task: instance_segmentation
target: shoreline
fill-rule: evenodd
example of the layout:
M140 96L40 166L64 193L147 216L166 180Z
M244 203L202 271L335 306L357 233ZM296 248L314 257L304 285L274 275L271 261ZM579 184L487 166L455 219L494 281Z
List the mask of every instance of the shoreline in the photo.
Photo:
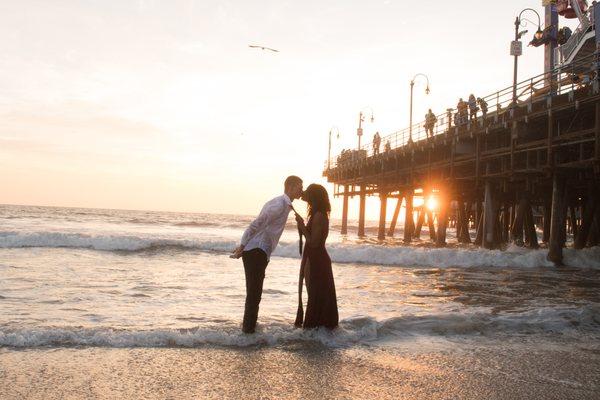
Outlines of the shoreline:
M321 398L436 399L597 399L600 388L596 378L600 373L600 351L573 343L537 344L491 343L487 344L427 342L423 341L378 348L329 349L316 345L294 344L272 348L198 348L192 349L170 348L153 349L143 348L45 348L20 350L0 348L0 399L55 399L88 398L98 399L163 398L196 398L217 399L228 398L271 399Z

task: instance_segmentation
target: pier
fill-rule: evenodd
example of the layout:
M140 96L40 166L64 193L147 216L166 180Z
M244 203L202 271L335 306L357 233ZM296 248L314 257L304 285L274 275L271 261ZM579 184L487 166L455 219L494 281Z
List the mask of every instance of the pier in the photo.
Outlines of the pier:
M323 174L334 186L334 195L343 197L342 234L347 234L349 201L357 196L359 202L358 235L365 236L365 200L368 195L380 198L379 240L394 236L402 208L404 224L403 239L407 244L420 236L423 225L428 225L430 238L437 246L446 246L447 229L454 229L459 243L471 243L489 249L499 248L509 243L532 248L539 248L537 229L542 230L541 239L549 248L548 259L560 266L568 233L574 237L573 246L578 249L600 244L600 78L598 74L598 53L589 53L568 64L561 64L542 74L483 97L488 106L486 116L479 113L471 119L452 107L437 117L432 136L428 137L423 122L381 138L381 150L375 149L371 142L352 150L347 150L327 161ZM391 221L385 221L390 200L394 211ZM426 207L431 197L437 203L437 207Z

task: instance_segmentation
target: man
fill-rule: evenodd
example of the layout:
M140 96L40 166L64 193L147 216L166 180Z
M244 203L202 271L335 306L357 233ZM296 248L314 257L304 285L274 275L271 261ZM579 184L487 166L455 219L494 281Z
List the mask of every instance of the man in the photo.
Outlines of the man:
M437 118L430 108L425 116L425 127L427 139L434 136L434 128L437 121Z
M373 154L378 156L380 147L381 140L381 136L380 138L379 132L376 132L373 139Z
M477 101L478 104L480 109L481 109L483 120L485 121L487 117L488 108L488 104L487 103L484 99L480 98L478 98Z
M478 112L477 102L475 97L474 94L470 94L468 101L469 113L469 121L477 120L477 110Z
M458 117L458 123L455 123L455 125L459 125L466 124L467 123L468 113L468 106L467 102L464 101L461 97L457 105Z
M292 209L292 201L299 198L302 194L303 181L298 176L289 176L284 182L284 194L269 201L264 205L258 217L251 223L242 236L241 243L234 251L230 257L235 258L242 258L245 272L246 286L246 296L243 326L243 333L254 333L257 320L266 268L271 254L276 247L286 224L289 213Z

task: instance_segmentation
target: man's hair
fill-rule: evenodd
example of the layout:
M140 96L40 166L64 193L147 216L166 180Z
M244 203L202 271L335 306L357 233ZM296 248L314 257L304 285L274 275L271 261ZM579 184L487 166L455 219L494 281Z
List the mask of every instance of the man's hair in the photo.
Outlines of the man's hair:
M284 186L286 189L292 186L293 185L300 184L303 182L302 179L297 176L291 175L292 176L288 176L285 181Z

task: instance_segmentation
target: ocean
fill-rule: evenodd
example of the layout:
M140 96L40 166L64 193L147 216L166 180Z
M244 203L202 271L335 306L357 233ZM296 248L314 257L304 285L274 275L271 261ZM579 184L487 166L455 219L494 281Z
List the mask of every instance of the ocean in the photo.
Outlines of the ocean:
M396 398L392 389L419 377L414 365L450 367L439 394L434 382L427 385L429 398L462 390L465 398L481 391L481 381L473 377L482 370L466 366L480 365L497 388L488 398L507 393L503 379L523 380L523 371L538 371L536 384L546 398L599 398L600 344L600 247L580 250L565 249L565 267L557 268L546 260L546 249L528 250L514 246L494 251L456 244L451 237L447 248L435 248L428 244L426 230L414 245L407 246L393 240L383 241L339 236L339 221L333 221L327 246L332 259L341 324L335 332L294 330L299 262L297 232L291 216L268 266L256 335L243 335L240 330L245 294L242 260L228 258L253 216L2 205L0 211L0 390L0 398L49 397L65 395L48 389L73 388L63 379L37 380L37 389L31 378L40 374L41 365L71 374L120 356L140 363L123 371L124 375L141 373L144 363L173 365L185 361L187 375L203 360L219 369L225 365L268 360L275 369L265 373L275 382L293 360L315 358L315 364L330 368L331 357L345 366L357 364L347 375L375 381L382 368L394 377L405 366L409 375L378 392L381 398ZM235 397L235 392L257 384L251 380L240 390L240 377L230 371L219 393L208 380L193 389L207 398ZM255 398L286 397L285 382ZM315 380L312 395L323 389L313 365L305 378ZM114 375L97 368L96 382L112 383ZM369 394L358 390L337 392L336 398L352 398L356 393ZM463 376L476 383L472 393L466 391ZM553 366L566 363L566 353L573 364L557 371ZM502 380L490 373L495 367L502 370ZM81 396L104 397L85 390ZM150 382L146 394L153 398ZM104 395L116 394L105 388Z

